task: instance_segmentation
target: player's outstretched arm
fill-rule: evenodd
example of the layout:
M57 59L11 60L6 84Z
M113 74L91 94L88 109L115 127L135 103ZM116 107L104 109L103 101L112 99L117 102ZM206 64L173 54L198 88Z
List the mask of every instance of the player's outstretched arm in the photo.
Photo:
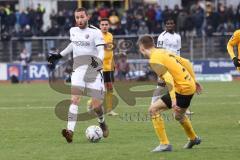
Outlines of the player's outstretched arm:
M70 43L61 53L60 51L60 55L63 57L73 52L73 46L72 45L74 44Z
M62 58L62 56L58 53L56 54L52 54L47 58L48 62L52 64L56 61Z
M236 30L238 31L235 31L233 35L228 42L227 47L228 54L229 54L232 60L235 67L240 67L240 61L237 57L234 52L234 46L238 45L240 41L240 30Z
M48 58L48 62L52 64L56 61L60 59L64 56L72 52L73 48L72 50L72 44L70 43L61 53L53 54L51 54Z
M164 80L166 84L171 98L172 102L176 102L176 98L175 89L174 83L172 75L168 72L166 72L166 73L162 75L162 77Z

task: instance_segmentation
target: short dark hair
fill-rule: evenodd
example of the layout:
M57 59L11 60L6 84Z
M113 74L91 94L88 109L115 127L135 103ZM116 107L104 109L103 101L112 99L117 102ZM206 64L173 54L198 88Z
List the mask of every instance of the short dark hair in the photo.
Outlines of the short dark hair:
M165 18L164 23L165 25L167 22L168 21L173 21L174 23L175 24L176 24L175 19L173 17L169 16Z
M154 47L155 45L153 37L149 35L143 35L145 36L141 36L138 41L138 45L142 44L145 49L148 49Z
M75 12L85 12L86 15L88 15L88 12L86 8L82 7L75 9Z
M99 22L101 23L102 21L106 21L110 23L110 20L107 18L101 18Z

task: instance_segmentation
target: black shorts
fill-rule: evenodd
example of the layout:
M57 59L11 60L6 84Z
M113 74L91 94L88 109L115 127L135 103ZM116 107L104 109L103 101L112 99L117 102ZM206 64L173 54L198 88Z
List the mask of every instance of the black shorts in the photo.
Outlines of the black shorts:
M191 100L193 96L194 95L183 95L176 93L176 97L177 105L178 106L181 108L188 108L190 106ZM168 108L172 108L172 103L171 98L169 93L165 95L162 97L161 96L162 101L166 104Z
M114 82L114 71L104 71L103 74L104 79L104 83L110 82Z

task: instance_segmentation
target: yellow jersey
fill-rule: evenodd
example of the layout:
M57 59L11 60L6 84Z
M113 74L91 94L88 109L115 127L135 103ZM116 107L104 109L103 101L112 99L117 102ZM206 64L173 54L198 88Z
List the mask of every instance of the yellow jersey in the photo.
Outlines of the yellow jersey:
M195 78L195 74L192 67L191 63L186 59L179 56L164 49L157 49L155 48L150 50L150 57L149 62L151 67L157 74L157 75L165 81L168 87L170 95L172 99L175 99L175 92L182 95L190 95L194 94L196 90L196 86L195 82L196 82Z
M104 53L105 51L103 62L103 71L113 71L114 69L113 51L113 35L111 33L107 32L108 33L103 33L104 43L105 41L105 46Z
M227 45L227 49L229 54L232 60L234 57L238 57L239 60L240 58L240 29L239 29L235 31L233 35L229 41ZM234 46L237 46L238 48L238 55L236 56L234 52ZM239 67L236 69L240 71L240 67Z

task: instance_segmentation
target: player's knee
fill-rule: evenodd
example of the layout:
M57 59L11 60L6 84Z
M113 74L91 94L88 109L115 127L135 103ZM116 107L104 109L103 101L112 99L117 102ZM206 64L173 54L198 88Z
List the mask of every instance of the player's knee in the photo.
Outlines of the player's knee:
M149 110L148 111L151 116L155 115L159 113L158 109L155 107L150 106Z
M71 100L72 104L77 105L78 105L79 101L80 101L80 97L78 96L72 96Z
M99 100L93 100L92 102L92 106L95 113L97 113L97 115L102 115L104 112L103 105L102 107L102 102Z
M92 103L91 103L93 108L97 108L95 109L100 108L101 108L102 104L102 101L100 100L92 99Z
M112 83L106 83L106 85L105 85L108 92L112 92L113 91L113 87Z

